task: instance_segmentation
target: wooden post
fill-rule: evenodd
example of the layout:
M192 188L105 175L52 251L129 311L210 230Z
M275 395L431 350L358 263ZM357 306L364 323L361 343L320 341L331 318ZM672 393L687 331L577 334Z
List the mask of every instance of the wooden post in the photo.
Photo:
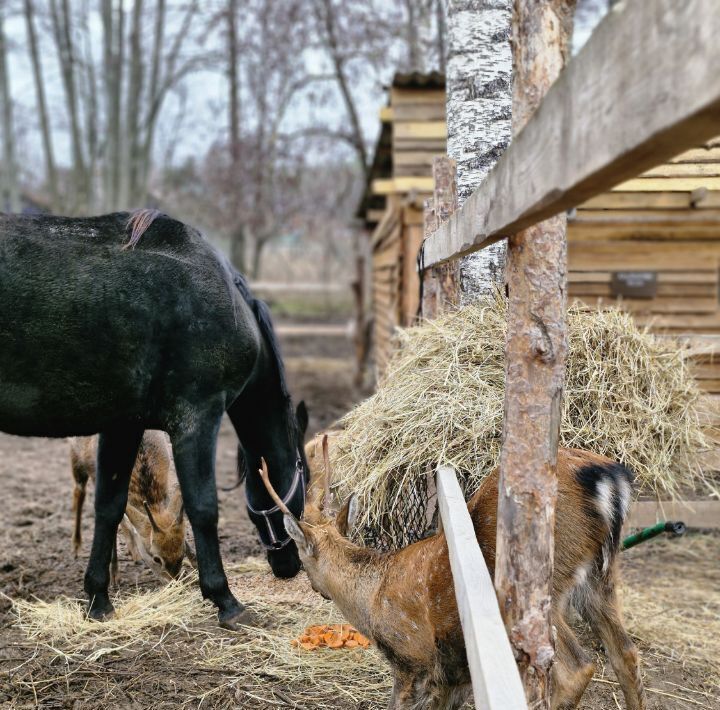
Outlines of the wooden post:
M460 302L460 262L454 260L426 270L420 275L423 281L422 290L421 314L425 318L433 318L443 312L456 307ZM456 162L444 155L433 159L434 194L432 202L426 200L424 215L424 234L425 238L434 233L440 224L448 219L454 213L458 206Z
M566 349L565 313L566 301L566 220L563 214L512 235L508 242L507 273L509 296L503 441L500 466L495 584L500 607L520 671L530 708L550 708L550 671L554 655L550 614L554 537L557 453ZM573 0L514 0L513 51L514 68L513 129L518 134L560 72L568 53Z

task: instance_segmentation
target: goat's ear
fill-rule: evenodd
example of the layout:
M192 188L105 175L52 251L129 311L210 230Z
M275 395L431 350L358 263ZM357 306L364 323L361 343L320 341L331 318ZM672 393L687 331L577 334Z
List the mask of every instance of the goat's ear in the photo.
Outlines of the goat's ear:
M355 525L359 512L359 504L356 494L351 495L341 509L336 518L336 526L341 535L347 536Z
M296 544L300 553L309 556L313 554L313 548L312 541L303 529L301 524L294 516L285 514L283 518L286 531Z
M303 399L297 406L296 411L296 419L300 435L300 440L303 445L304 443L309 421L309 412Z

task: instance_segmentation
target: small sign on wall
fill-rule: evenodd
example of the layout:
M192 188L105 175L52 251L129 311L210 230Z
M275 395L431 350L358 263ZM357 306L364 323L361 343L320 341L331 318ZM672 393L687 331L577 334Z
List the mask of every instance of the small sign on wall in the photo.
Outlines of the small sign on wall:
M611 286L611 294L616 297L620 296L628 298L651 299L657 295L657 272L651 271L621 271L612 273Z

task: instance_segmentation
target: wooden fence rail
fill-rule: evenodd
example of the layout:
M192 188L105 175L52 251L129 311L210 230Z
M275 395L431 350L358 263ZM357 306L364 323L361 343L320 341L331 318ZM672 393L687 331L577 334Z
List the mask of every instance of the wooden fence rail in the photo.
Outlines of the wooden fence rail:
M619 183L718 134L720 111L720 9L716 0L654 0L650 2L622 2L615 6L549 91L542 104L481 185L437 232L424 242L423 261L425 268L470 253L608 190Z
M439 511L446 537L457 603L464 636L476 708L480 710L527 710L524 690L501 615L491 577L477 542L472 521L454 470L449 467L439 467L437 471L437 491Z

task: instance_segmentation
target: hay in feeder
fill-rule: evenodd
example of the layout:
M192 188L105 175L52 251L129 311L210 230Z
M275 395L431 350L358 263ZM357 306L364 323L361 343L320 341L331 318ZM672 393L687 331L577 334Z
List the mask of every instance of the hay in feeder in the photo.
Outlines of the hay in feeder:
M332 460L342 496L354 490L360 497L364 515L358 524L388 547L404 545L423 532L424 510L420 510L426 478L438 464L449 464L456 469L468 496L498 463L501 444L504 386L505 304L497 297L398 333L396 349L376 393L345 416ZM568 312L569 348L561 436L561 446L589 449L625 463L635 471L638 489L645 493L675 497L683 489L697 486L703 479L696 455L709 447L703 431L699 406L702 394L691 375L678 342L657 338L637 328L629 315L616 310L598 311L572 307Z

